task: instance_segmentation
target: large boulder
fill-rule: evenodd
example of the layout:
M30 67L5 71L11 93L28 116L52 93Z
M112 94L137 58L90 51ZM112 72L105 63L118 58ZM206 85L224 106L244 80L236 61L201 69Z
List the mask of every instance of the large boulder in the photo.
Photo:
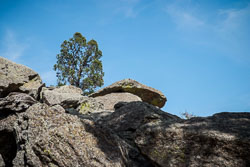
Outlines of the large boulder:
M142 101L141 98L133 94L125 92L114 92L116 93L105 94L107 95L99 96L95 97L94 99L102 103L103 103L105 111L106 110L110 110L110 111L114 110L114 107L117 103L122 102L129 102L138 101Z
M136 144L140 149L142 153L147 155L152 160L156 162L161 166L210 166L243 167L250 166L250 113L220 113L211 117L203 118L193 118L181 123L169 124L166 122L157 126L145 125L137 132L135 139Z
M83 114L87 114L98 111L103 110L103 104L100 102L90 97L84 96L82 96L82 91L81 89L74 86L69 85L65 85L57 88L54 87L48 88L43 87L43 88L41 92L41 101L45 103L50 106L57 105L59 105L63 107L66 111L67 112L76 115Z
M103 125L111 129L117 134L128 142L133 145L135 145L135 132L139 130L144 125L149 123L153 126L158 126L160 121L161 122L168 122L169 124L179 122L183 121L182 120L182 119L176 116L162 111L158 108L154 106L144 102L120 102L115 105L115 111L111 114L104 118L100 120L99 121L98 123Z
M139 150L131 146L107 128L95 123L91 120L85 119L81 119L76 116L65 113L64 109L57 105L50 107L45 104L36 103L24 112L18 114L17 122L15 122L13 131L8 131L4 130L0 131L1 138L0 139L0 154L3 160L0 159L0 163L4 164L7 166L21 167L28 166L32 167L43 166L51 166L49 167L60 166L68 167L77 166L91 166L95 167L104 166L116 167L130 166L134 167L138 166L153 166L152 162L140 154Z
M94 97L103 96L111 93L120 92L126 92L131 93L135 95L140 97L142 101L146 102L155 106L162 107L164 106L167 100L163 93L155 89L142 84L134 80L130 79L125 79L114 83L113 84L98 91L90 95L90 97Z
M122 138L132 145L138 148L142 154L146 156L158 166L162 166L166 167L177 166L183 167L188 166L192 166L196 167L201 166L214 166L241 167L250 166L250 113L220 113L206 118L197 117L187 120L183 120L177 117L162 111L157 108L145 103L139 102L133 102L129 103L119 103L115 106L116 110L107 117L101 120L100 123L111 129Z
M7 96L10 92L22 92L26 93L30 95L36 99L39 99L39 92L40 90L44 85L39 75L35 72L29 68L23 65L17 64L6 59L2 57L0 57L0 98L3 97Z
M62 103L62 102L70 99L73 101L78 101L83 97L82 95L82 91L81 89L74 86L68 85L63 85L65 86L57 87L51 87L49 88L43 87L41 93L40 98L41 96L41 101L51 106L54 105Z

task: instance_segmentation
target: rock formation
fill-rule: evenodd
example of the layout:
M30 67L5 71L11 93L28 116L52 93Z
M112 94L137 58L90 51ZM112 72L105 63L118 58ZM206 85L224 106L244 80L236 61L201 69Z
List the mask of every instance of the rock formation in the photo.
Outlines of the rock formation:
M165 104L166 98L158 91L129 79L118 82L104 89L93 94L89 97L83 96L81 90L72 86L65 86L57 88L46 88L42 83L38 74L32 70L24 66L16 64L3 58L0 58L0 157L0 167L47 167L78 167L82 166L97 167L101 166L116 167L188 167L212 166L245 167L250 166L250 113L219 113L209 117L195 117L187 120L163 111L159 108ZM35 83L28 86L26 90L22 89L26 83Z
M14 112L21 112L26 110L27 109L33 104L37 103L37 101L35 99L28 95L23 93L13 92L8 95L8 96L4 98L0 98L0 110L2 110L4 112L9 112L7 111Z
M32 96L37 99L39 97L39 93L38 93L43 85L39 75L35 72L29 68L22 65L17 64L8 60L4 58L0 57L0 98L5 96L9 94L11 92L23 92L28 94Z
M51 106L54 105L59 104L64 101L67 100L71 99L72 100L78 101L84 96L80 95L82 94L82 90L79 88L75 88L77 87L65 85L58 88L52 87L49 88L43 87L41 93L40 92L41 101Z
M113 84L98 91L90 95L90 97L94 97L103 96L111 93L120 92L127 92L135 95L141 98L141 100L148 103L161 108L164 106L167 100L165 96L159 91L155 89L142 84L134 80L130 79L125 79L114 83Z

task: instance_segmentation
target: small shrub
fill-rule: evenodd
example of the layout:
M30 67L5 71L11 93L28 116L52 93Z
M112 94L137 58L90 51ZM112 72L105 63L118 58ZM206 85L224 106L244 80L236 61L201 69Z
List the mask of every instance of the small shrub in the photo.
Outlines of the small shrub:
M194 117L196 117L196 116L192 114L187 112L186 110L183 114L182 112L181 114L184 119L190 119Z

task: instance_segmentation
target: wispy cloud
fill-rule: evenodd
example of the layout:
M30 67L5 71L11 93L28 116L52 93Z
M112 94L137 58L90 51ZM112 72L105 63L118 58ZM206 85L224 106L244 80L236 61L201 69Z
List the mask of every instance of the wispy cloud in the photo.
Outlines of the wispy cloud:
M29 44L24 42L25 41L18 40L16 35L13 31L8 29L3 39L2 40L2 46L0 56L5 57L11 60L16 61L20 58L29 47Z
M242 8L237 8L218 10L217 13L217 24L215 25L211 25L215 34L216 34L218 38L224 45L223 51L230 57L239 62L250 62L250 38L249 40L250 32L250 4L248 4L248 5Z
M221 31L233 31L237 30L238 32L238 28L243 28L241 27L247 25L245 24L250 24L249 22L250 18L250 4L248 4L245 8L237 9L227 9L219 10L218 12L218 16L222 18L220 23L220 27L219 27Z
M249 40L250 32L250 4L247 4L245 7L239 8L217 9L212 11L202 10L193 3L190 6L183 1L178 1L178 3L167 4L164 10L175 24L177 29L180 34L182 39L190 45L195 45L204 46L204 48L214 49L232 60L237 62L244 63L250 62L250 38Z
M171 4L166 6L165 10L171 17L176 24L177 24L178 28L192 28L199 27L205 24L204 23L201 19L200 19L194 14L190 11L181 7L176 4Z
M107 10L109 15L110 13L112 17L116 16L118 15L128 19L135 18L144 10L147 8L148 4L148 2L140 0L108 0L104 2L106 3L101 3L97 0L96 2L103 10L104 8L106 12Z
M226 32L228 31L232 31L237 30L237 32L239 28L243 28L246 24L250 24L249 19L250 21L250 4L242 8L220 9L212 11L208 13L202 11L196 8L194 4L190 5L185 4L184 1L176 1L179 2L183 2L181 3L177 3L167 4L165 8L165 11L172 19L177 25L178 26L185 29L189 27L192 28L203 26L205 26L205 28L211 28ZM205 17L209 15L213 15L214 16L212 20L207 17Z
M123 13L126 18L135 18L141 10L143 8L137 8L137 6L140 2L140 0L118 0L117 9L116 7L115 12L119 13Z

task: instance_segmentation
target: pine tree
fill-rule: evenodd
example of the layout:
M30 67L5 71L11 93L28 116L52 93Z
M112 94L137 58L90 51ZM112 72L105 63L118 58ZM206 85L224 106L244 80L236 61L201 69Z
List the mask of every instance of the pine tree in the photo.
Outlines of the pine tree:
M87 42L85 37L80 33L76 32L73 37L68 40L69 41L65 40L61 45L60 54L57 54L57 62L54 66L54 70L58 73L56 74L57 78L57 82L58 86L64 85L68 84L73 85L82 89L85 95L93 93L97 87L101 87L104 83L103 78L104 74L102 66L102 61L99 59L103 56L101 50L99 50L97 42L95 40L91 40Z

